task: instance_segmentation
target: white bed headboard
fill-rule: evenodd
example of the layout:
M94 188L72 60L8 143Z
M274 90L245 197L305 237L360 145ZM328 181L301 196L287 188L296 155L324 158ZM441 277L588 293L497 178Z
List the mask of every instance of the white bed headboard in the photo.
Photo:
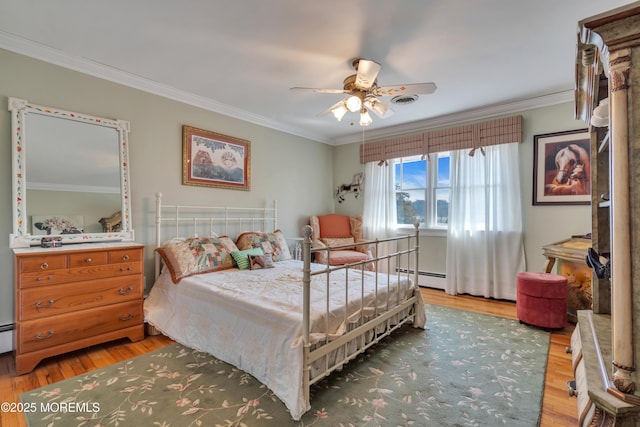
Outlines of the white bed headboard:
M272 231L277 229L277 200L273 201L272 207L245 207L186 205L162 203L163 194L159 191L156 195L156 248L161 246L163 242L173 238L186 237L197 235L207 236L218 235L226 235L234 238L243 231ZM156 277L160 274L160 258L156 253L155 259Z

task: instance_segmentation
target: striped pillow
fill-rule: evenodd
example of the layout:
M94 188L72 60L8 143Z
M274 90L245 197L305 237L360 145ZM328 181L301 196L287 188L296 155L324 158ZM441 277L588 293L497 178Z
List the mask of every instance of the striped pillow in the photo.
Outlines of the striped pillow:
M235 261L239 269L248 269L250 265L248 256L251 255L264 255L264 254L261 248L252 248L247 250L237 251L231 252L231 255Z

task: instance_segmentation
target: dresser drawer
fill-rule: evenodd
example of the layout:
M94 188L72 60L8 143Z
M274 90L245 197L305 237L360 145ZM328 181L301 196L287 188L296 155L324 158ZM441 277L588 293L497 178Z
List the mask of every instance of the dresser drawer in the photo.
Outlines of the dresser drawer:
M24 273L17 278L19 288L25 288L47 286L57 284L82 281L93 279L113 277L117 277L134 274L142 274L142 263L138 262L131 262L133 263L109 264L69 269L55 270L45 272L36 272Z
M85 253L69 254L68 266L69 268L86 267L107 264L108 260L108 252L104 251L105 252L91 252Z
M45 317L85 309L137 299L142 299L143 293L142 274L112 278L26 289L19 291L18 300L18 320L27 320Z
M143 320L142 300L120 303L93 309L59 315L54 318L50 317L22 322L19 324L17 348L18 353L24 353L39 350L120 329L141 324Z
M143 254L142 249L130 248L131 249L115 250L109 251L108 262L112 264L117 263L138 262L142 260Z
M43 273L55 270L63 269L67 267L67 255L61 255L44 255L36 257L29 257L21 258L18 263L17 273Z

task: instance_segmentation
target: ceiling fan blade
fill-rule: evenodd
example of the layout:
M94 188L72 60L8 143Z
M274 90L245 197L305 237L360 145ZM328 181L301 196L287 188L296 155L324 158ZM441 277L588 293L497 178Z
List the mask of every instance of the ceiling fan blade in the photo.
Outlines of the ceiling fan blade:
M364 59L360 59L357 63L357 71L355 85L358 88L364 90L368 90L372 87L376 80L378 74L381 68L381 65L373 61Z
M395 96L405 94L430 94L434 92L438 87L434 83L419 83L415 84L397 85L377 87L372 90L372 93L377 96Z
M364 106L369 110L373 111L377 116L381 118L385 118L391 116L394 112L387 103L385 103L374 97L367 97L364 102Z
M349 91L342 89L327 89L317 88L297 87L291 87L290 90L302 91L306 91L320 93L350 93Z

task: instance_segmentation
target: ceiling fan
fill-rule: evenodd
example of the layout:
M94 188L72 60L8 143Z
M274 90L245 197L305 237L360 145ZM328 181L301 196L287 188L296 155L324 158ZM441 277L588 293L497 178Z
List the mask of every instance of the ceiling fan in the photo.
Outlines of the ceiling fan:
M385 118L394 113L389 104L382 101L378 97L387 96L393 96L392 101L399 103L407 103L416 100L418 94L431 94L438 88L433 82L427 83L405 84L386 86L377 86L377 76L382 66L375 61L359 58L355 58L351 64L357 73L344 78L343 89L328 89L297 87L292 87L291 90L306 91L322 93L338 93L347 94L348 96L319 114L323 115L332 113L339 122L348 111L355 112L360 112L360 126L369 126L373 121L368 111L373 111L378 117Z

